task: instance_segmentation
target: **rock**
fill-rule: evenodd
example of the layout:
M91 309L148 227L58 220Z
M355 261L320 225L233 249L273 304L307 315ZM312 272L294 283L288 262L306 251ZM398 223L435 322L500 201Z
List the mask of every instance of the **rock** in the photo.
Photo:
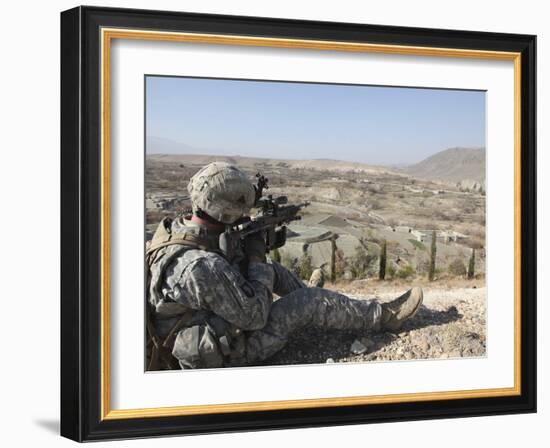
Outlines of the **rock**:
M367 347L365 347L365 345L358 340L355 340L352 344L350 349L351 353L357 355L365 353L367 351Z
M485 193L485 187L484 182L478 182L474 180L470 179L464 179L462 180L456 184L457 188L461 191L466 192Z
M426 352L430 349L430 345L426 338L422 338L418 343L418 345L422 351Z
M366 347L368 353L370 353L374 351L378 348L377 343L372 340L368 338L363 338L359 341Z
M387 342L392 342L400 337L394 333L388 332L387 332L383 334L384 341Z
M332 358L328 358L326 361L327 364L331 363L335 363L334 359Z

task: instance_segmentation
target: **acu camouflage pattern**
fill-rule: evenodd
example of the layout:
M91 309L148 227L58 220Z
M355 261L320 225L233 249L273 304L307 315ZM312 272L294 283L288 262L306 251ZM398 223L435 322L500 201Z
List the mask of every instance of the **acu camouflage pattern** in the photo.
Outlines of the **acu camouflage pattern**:
M182 368L197 368L248 365L265 360L283 348L294 331L310 326L327 329L376 330L380 328L382 306L376 301L354 300L338 293L320 288L307 288L297 276L278 263L270 260L266 263L249 263L247 272L243 275L237 266L232 266L220 253L175 245L159 249L150 271L149 302L154 310L154 323L157 333L162 337L166 337L185 310L193 310L192 316L183 329L177 332L172 352ZM204 228L188 221L175 220L172 226L172 232L205 232ZM280 296L278 300L273 300L273 294Z
M210 216L220 222L230 224L249 212L255 203L256 195L254 186L245 174L236 167L224 162L214 162L205 166L192 177L188 185L188 190L192 204L193 211L202 210Z

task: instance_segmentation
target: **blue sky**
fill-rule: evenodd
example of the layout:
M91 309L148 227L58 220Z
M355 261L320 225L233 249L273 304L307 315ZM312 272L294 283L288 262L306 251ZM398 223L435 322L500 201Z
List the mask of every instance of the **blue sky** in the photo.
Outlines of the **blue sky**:
M146 120L147 152L172 152L251 156L272 158L315 159L325 158L377 164L407 164L416 162L449 147L485 147L485 92L471 91L388 87L206 79L147 76L146 81Z

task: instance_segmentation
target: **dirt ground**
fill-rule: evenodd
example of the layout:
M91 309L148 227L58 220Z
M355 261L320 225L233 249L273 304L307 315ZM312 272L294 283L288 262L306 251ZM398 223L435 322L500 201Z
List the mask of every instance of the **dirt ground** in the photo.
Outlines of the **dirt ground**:
M486 289L483 280L451 280L443 283L417 284L423 287L424 293L423 304L416 315L404 324L400 332L367 332L360 334L353 332L340 331L322 332L316 329L309 329L296 333L286 348L264 363L268 365L402 360L448 358L475 357L484 357L486 350ZM376 298L382 302L388 301L401 294L413 285L409 283L389 282L358 282L324 286L360 300Z

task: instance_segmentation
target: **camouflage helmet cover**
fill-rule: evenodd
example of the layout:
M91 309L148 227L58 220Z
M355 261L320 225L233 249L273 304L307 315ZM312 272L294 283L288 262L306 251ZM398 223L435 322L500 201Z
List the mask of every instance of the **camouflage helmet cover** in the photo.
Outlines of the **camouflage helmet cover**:
M190 195L193 211L201 210L213 218L223 223L230 224L249 213L255 202L255 190L253 184L243 172L233 165L223 162L213 162L203 167L191 178L187 188Z

